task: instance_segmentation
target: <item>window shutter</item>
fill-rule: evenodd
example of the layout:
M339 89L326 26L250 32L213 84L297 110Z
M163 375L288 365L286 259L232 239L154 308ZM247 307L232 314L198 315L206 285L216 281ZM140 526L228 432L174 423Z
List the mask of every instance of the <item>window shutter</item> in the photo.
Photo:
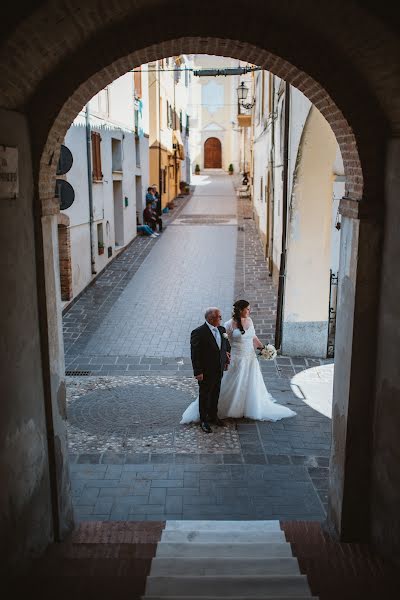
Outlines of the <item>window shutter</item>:
M134 71L134 85L135 93L136 97L141 98L142 96L142 81L141 66L137 68L139 69Z
M102 181L103 177L101 165L101 148L100 150L101 137L99 133L95 132L91 132L92 152L92 173L94 181Z

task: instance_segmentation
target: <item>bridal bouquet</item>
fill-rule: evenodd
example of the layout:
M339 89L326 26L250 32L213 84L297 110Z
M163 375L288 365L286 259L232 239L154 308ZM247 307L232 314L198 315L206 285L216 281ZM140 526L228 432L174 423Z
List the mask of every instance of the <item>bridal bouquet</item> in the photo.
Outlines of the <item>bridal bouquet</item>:
M273 345L269 344L260 349L257 355L261 358L265 360L270 360L274 359L277 355L277 353L276 349Z

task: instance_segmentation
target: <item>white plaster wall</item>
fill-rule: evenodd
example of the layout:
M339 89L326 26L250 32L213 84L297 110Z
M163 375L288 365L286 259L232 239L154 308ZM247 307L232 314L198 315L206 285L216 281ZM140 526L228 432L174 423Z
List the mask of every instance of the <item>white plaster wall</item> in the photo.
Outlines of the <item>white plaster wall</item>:
M129 72L113 81L109 87L109 112L108 117L109 121L115 124L120 124L123 128L127 128L133 130L134 126L134 106L133 102L134 90L134 74Z
M258 226L261 232L265 237L267 226L267 213L266 190L268 170L268 158L270 150L270 139L266 132L255 140L254 147L254 152L253 163L254 167L253 180L253 192L252 196L254 208L258 218Z
M340 243L341 229L338 230L335 226L337 221L341 222L338 216L338 211L340 199L344 197L345 193L345 182L344 167L342 158L338 144L336 143L336 155L333 167L334 182L333 183L332 215L331 242L331 268L333 273L337 274L339 269L340 247Z
M75 200L71 207L65 211L70 220L73 297L80 293L90 282L95 275L99 273L122 247L115 248L114 218L113 178L122 176L122 192L124 227L124 247L136 236L136 183L135 179L137 172L135 150L133 89L133 73L127 73L112 83L106 90L102 90L90 103L90 128L101 135L101 155L103 178L102 182L92 182L93 212L94 221L92 229L95 266L92 274L90 250L89 205L89 185L88 181L85 108L76 118L66 134L65 144L73 153L74 163L66 178L75 190ZM122 175L112 175L112 138L120 140L122 147ZM143 170L146 175L141 182L148 188L148 138L143 134L140 139L140 151L141 165L139 175ZM104 254L99 256L97 246L97 227L98 223L103 223ZM148 130L148 112L143 119L143 131ZM108 257L107 247L112 245L112 256ZM124 197L128 198L128 207L124 202Z
M282 244L281 245L282 231L282 203L283 183L282 179L283 167L284 113L284 103L285 93L279 95L279 90L282 79L275 78L275 106L277 106L277 111L275 123L274 174L274 236L273 259L276 266L279 269ZM290 197L293 184L293 175L296 164L299 145L305 122L312 104L308 100L301 92L291 86L290 91L289 138L288 171L288 188Z

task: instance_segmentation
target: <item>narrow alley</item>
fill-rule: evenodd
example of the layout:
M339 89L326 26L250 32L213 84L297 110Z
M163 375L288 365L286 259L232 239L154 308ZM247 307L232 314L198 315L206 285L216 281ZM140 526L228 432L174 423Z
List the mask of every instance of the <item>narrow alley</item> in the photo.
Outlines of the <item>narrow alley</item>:
M322 360L282 357L260 364L267 386L278 402L292 407L299 414L296 418L275 423L233 420L209 437L196 425L179 425L181 414L197 394L197 384L192 376L189 339L191 330L202 323L204 309L209 305L219 305L225 321L230 318L232 302L240 296L250 300L256 331L264 342L273 342L276 296L270 280L265 277L265 263L247 201L237 198L232 178L216 170L194 177L195 191L190 199L182 198L168 219L166 230L158 239L138 238L105 270L64 315L68 401L69 443L76 518L80 520L130 520L175 518L244 519L262 518L323 520L325 514L331 425L329 415L333 366ZM317 408L306 403L305 389L316 390L323 401ZM302 387L295 383L300 376Z

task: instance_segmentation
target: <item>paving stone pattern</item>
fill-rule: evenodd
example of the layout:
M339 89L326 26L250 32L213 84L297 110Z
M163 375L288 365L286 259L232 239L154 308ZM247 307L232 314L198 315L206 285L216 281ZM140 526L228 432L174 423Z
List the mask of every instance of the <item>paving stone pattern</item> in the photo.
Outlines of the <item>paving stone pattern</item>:
M146 520L177 519L275 519L290 518L320 520L324 517L323 507L315 491L307 469L303 466L257 465L170 464L163 465L141 464L108 465L104 464L83 465L71 464L72 487L75 498L75 514L78 520Z
M330 420L307 405L299 394L293 395L290 379L300 372L317 385L324 375L317 367L326 361L283 356L260 364L268 389L280 403L291 406L299 414L295 418L274 423L228 420L227 425L207 437L196 425L179 426L180 414L198 393L187 351L189 330L200 322L203 306L215 303L215 291L225 319L229 318L233 298L244 297L250 301L254 323L260 338L266 342L273 340L276 297L273 285L267 274L263 254L247 200L236 201L229 177L199 177L199 184L190 200L181 199L164 235L156 240L137 238L99 277L82 295L64 316L67 371L76 374L85 371L90 377L68 377L69 440L75 508L78 519L91 520L178 518L323 518L326 501L330 436ZM184 493L179 491L172 500L169 482L176 466L182 472ZM143 317L143 307L154 307L153 312ZM131 484L132 472L136 472L134 489ZM235 477L247 483L238 486ZM93 479L106 482L93 485ZM217 263L222 248L224 257ZM271 484L256 485L265 480Z

